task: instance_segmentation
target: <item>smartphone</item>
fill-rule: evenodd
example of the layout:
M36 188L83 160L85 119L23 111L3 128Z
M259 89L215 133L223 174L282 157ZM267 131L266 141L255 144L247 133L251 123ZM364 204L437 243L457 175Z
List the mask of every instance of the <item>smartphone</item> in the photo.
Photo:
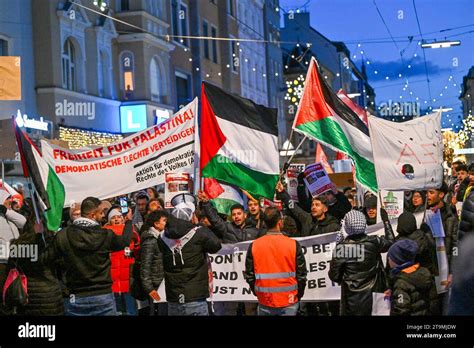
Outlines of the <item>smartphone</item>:
M126 198L120 198L120 202L121 212L123 214L127 214L128 212L128 202Z

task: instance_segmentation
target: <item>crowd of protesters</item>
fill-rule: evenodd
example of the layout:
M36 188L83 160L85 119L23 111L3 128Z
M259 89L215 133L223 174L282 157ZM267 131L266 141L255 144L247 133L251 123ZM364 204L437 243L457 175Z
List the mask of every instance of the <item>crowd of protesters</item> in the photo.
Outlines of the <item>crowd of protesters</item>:
M28 278L28 304L16 307L0 304L0 315L160 315L371 315L373 293L384 293L391 301L390 315L423 315L474 314L474 264L468 254L474 252L474 165L455 162L442 185L434 190L405 192L405 210L398 218L395 232L385 209L377 209L377 196L367 192L359 192L350 187L340 191L336 187L320 196L313 198L303 186L298 188L298 202L293 201L281 181L275 188L276 198L282 202L282 210L272 207L265 210L258 200L249 199L247 206L236 204L231 207L229 216L219 214L209 197L202 191L195 197L187 194L174 197L172 209L165 209L163 194L154 188L102 201L94 197L88 197L64 210L62 228L56 233L46 231L44 221L38 221L30 198L24 198L23 186L16 185L22 200L10 198L0 204L0 240L4 250L10 245L35 246L36 258L28 258L0 255L0 285L2 290L10 269L18 267ZM331 261L328 275L331 280L341 286L341 301L301 302L306 286L307 269L300 245L293 237L305 237L338 232L335 251L358 247L364 253L362 258L354 258L343 252L335 252ZM251 241L247 254L244 276L258 303L218 302L212 306L206 301L210 296L210 272L208 255L218 252L223 244ZM439 210L444 232L444 242L449 268L446 292L439 294L434 281L439 274L436 243L428 224L418 224L414 214L423 213L425 209ZM382 221L384 236L367 234L368 226L376 224L378 219ZM162 302L158 290L164 279L166 302Z

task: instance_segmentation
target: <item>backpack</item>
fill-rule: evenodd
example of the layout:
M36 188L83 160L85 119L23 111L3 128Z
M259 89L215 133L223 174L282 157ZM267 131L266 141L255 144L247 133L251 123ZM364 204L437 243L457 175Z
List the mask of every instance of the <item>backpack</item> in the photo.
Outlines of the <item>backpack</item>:
M10 269L9 273L5 282L3 290L3 303L6 307L10 308L22 306L26 305L28 302L27 277L17 266L14 268Z

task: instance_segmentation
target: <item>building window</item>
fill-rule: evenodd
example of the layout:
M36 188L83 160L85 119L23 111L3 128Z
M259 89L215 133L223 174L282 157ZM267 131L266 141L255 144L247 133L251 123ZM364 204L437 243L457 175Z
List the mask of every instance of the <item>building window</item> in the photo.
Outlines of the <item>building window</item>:
M128 11L130 10L129 1L130 0L120 0L120 5L121 11Z
M188 27L188 13L187 6L183 3L178 0L171 0L172 26L172 31L174 36L173 40L182 44L189 47L189 40L186 38L181 38L178 36L189 36Z
M218 63L218 44L217 40L212 40L212 60L214 63ZM211 35L213 38L217 38L217 28L213 26L211 26Z
M239 65L240 65L237 48L236 41L230 41L231 48L230 53L231 51L231 61L230 63L232 67L232 71L234 72L238 72Z
M64 44L63 48L62 59L62 78L63 76L62 82L63 88L71 90L76 90L76 62L75 49L71 39L67 39Z
M203 40L204 50L204 56L206 59L210 59L210 51L209 40ZM205 21L203 21L203 31L202 36L207 37L209 37L209 26L207 22Z
M190 102L192 98L191 95L191 88L190 79L189 75L177 71L175 72L176 82L176 87L177 103L178 109L182 108Z
M99 92L100 96L111 96L109 76L108 59L107 54L104 52L100 52L100 58L99 56L100 61L99 70L100 75L99 84Z
M134 82L134 59L133 52L125 51L120 54L120 60L121 82L121 89L123 93L123 98L126 100L133 100Z
M229 15L235 17L234 0L228 0L228 11Z
M4 40L5 39L0 39L0 56L8 56L8 41Z
M165 77L162 66L156 57L151 60L150 67L150 84L151 100L157 102L164 104L165 102L165 94L166 86L165 81L166 83Z

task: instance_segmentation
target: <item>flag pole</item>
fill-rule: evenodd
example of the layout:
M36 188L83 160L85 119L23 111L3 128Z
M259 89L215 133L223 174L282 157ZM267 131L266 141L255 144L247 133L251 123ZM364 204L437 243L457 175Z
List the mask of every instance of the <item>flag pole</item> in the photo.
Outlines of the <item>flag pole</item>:
M35 214L37 224L41 224L41 222L37 206L34 194L35 191L34 186L32 182L31 177L28 177L28 186L30 194L32 201L33 207Z
M278 182L279 181L281 181L281 179L284 174L287 170L289 166L295 155L302 145L307 138L308 138L306 134L304 137L294 151L294 152L286 163L285 163L283 168L280 174ZM288 154L288 150L287 148L287 152Z

